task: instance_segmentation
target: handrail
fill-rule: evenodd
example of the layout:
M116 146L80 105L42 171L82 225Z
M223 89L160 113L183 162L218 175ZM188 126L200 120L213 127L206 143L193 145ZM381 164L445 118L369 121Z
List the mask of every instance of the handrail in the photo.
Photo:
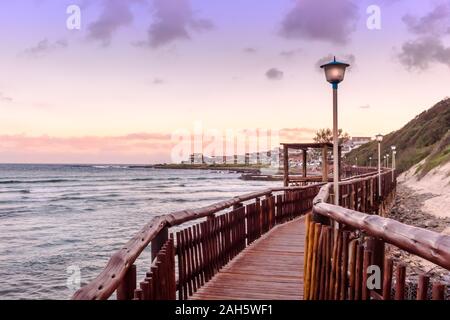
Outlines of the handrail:
M312 186L270 188L259 191L238 196L207 206L196 209L191 209L179 211L169 214L155 217L143 228L121 249L112 256L103 270L97 277L88 284L80 289L73 295L72 299L81 300L100 300L109 298L118 287L125 276L129 268L136 260L142 252L149 244L164 228L177 226L187 222L210 216L216 213L234 206L246 201L263 197L275 192L304 190L313 187L321 186L317 184Z
M386 218L375 215L370 215L342 207L327 203L330 195L330 189L333 184L326 184L321 189L313 201L313 212L332 219L338 222L363 231L370 235L381 239L397 247L410 253L421 257L450 271L450 236L441 234L435 232L404 224L389 218ZM368 178L361 178L341 183L341 185L351 183L357 181L363 181ZM392 171L387 171L381 174L387 174L392 173Z
M407 225L392 219L381 217L377 215L371 215L325 203L321 203L315 206L315 212L328 217L338 222L366 232L369 235L383 240L397 247L410 253L421 257L429 261L446 269L450 270L450 236L417 227Z
M126 276L129 269L147 246L166 228L174 227L185 223L191 221L211 216L219 212L237 205L241 204L246 201L252 200L271 195L272 193L279 192L297 191L320 187L325 185L325 183L319 183L309 186L294 186L288 187L268 188L257 192L249 193L196 209L191 209L183 210L160 216L155 217L118 251L111 257L106 266L96 278L80 289L73 295L72 299L83 300L92 300L97 299L101 300L109 298L119 286ZM365 174L360 177L367 175Z

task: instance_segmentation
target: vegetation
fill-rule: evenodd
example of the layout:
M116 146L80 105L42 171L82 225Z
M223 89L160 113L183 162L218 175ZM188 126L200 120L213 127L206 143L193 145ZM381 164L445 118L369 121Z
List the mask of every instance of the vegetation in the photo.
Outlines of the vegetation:
M435 167L450 160L449 150L450 140L449 134L450 126L450 99L446 99L441 101L430 109L423 112L399 130L391 133L385 136L382 143L382 156L388 153L391 154L391 146L395 145L397 148L396 165L399 172L406 171L416 164L427 158L425 162L420 168L418 173L424 175ZM347 157L353 159L358 156L358 161L362 164L367 164L371 156L374 160L372 165L376 165L377 153L377 141L372 141L349 153Z
M450 129L441 141L440 141L426 160L418 169L419 178L425 176L428 172L437 167L449 161L450 161Z
M320 130L316 132L316 136L313 138L316 143L332 143L333 141L333 134L331 129L327 128L328 129L320 129ZM350 139L350 137L348 133L344 133L342 129L339 129L338 134L339 139L339 143L342 144L346 142Z

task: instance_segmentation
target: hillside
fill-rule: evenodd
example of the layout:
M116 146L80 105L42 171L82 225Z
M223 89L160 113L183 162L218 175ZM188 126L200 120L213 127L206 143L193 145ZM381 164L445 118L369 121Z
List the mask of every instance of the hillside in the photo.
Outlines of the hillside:
M450 99L446 99L441 101L431 108L417 116L402 128L385 136L382 143L382 155L387 153L391 154L391 145L397 146L397 154L396 161L398 172L403 172L418 164L426 158L417 168L416 173L422 176L434 168L449 161L450 161ZM347 159L353 159L358 156L358 162L366 164L370 156L377 159L377 141L372 141L351 152L347 155Z

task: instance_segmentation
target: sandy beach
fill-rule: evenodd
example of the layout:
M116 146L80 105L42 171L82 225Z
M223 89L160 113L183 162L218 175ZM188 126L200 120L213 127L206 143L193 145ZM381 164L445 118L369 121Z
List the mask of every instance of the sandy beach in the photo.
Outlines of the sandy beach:
M398 181L414 191L418 194L432 194L433 196L423 202L422 210L427 213L434 215L437 217L450 217L450 162L429 172L426 176L419 180L414 174L418 165L403 174L399 177Z

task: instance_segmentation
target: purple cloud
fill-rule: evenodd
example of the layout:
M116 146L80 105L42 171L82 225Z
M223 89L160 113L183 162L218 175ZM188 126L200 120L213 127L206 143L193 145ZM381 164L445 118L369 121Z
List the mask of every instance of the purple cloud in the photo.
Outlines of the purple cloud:
M330 42L334 44L345 44L349 42L351 34L355 31L358 18L358 8L355 4L348 0L296 0L294 6L287 14L282 22L280 33L283 37L290 39L294 39L317 40Z
M401 53L398 56L399 61L409 70L415 69L420 70L425 70L429 68L431 64L438 63L444 64L450 67L450 47L445 47L440 39L433 37L423 37L403 44Z
M65 40L60 40L53 42L52 42L47 39L44 39L40 41L35 45L27 49L23 52L24 55L29 57L38 58L43 56L50 52L60 49L64 49L68 47L68 42Z
M284 57L285 58L290 58L288 59L295 57L297 54L302 52L302 49L295 49L291 50L285 50L280 52L280 56Z
M177 40L190 39L192 31L198 32L211 30L215 27L210 20L204 19L196 19L189 0L153 0L154 14L154 21L151 25L148 31L148 45L154 48L157 48Z
M153 85L160 85L165 83L165 81L161 78L154 78L152 82Z
M443 64L450 67L450 47L445 46L443 42L442 37L450 33L450 4L446 3L437 6L429 13L421 17L406 15L402 19L410 32L418 36L416 39L404 43L398 56L399 62L409 70L415 69L423 71L427 69L433 64Z
M402 19L405 24L410 32L419 35L426 35L431 34L435 35L450 34L450 4L448 3L436 6L431 12L424 16L419 18L420 17L409 15L405 15Z
M280 80L284 77L284 73L276 68L272 68L268 70L265 75L270 80Z
M119 28L127 26L132 23L134 18L131 9L131 5L138 3L145 3L145 0L129 0L125 1L121 0L103 0L102 2L103 10L98 20L92 23L88 27L88 39L96 40L101 42L103 46L107 46L111 43L112 36Z
M253 54L257 53L257 49L252 47L246 47L248 48L244 48L243 51L244 53Z

